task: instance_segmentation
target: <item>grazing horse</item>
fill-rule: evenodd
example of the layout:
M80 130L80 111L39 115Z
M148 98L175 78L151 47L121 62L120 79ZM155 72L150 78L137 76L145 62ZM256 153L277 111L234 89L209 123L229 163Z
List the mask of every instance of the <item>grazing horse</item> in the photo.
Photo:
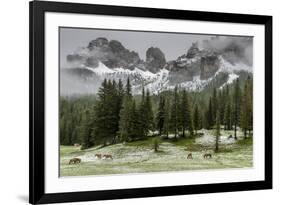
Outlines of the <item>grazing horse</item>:
M187 157L187 159L193 159L192 154L193 153L189 153Z
M71 160L70 158L69 164L77 164L81 163L81 159L79 158L72 158Z
M112 155L108 154L104 154L103 157L105 159L109 159L113 160L113 159Z
M212 158L212 154L211 153L207 153L203 155L204 159L211 158Z
M103 158L102 157L102 154L95 154L95 157L99 159Z

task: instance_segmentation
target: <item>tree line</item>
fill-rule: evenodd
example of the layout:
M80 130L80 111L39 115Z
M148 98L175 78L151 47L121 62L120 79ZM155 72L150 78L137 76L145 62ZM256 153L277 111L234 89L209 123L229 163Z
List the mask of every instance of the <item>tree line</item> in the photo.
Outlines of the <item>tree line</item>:
M208 102L205 104L195 99L201 94L189 92L175 85L174 91L166 91L162 92L157 95L152 95L149 89L142 89L142 94L139 96L133 96L131 83L129 77L125 85L121 81L109 80L105 79L100 87L96 97L79 98L74 100L61 97L60 102L60 143L63 145L72 145L75 143L82 143L82 150L95 145L105 145L144 139L155 135L166 137L173 135L174 139L181 137L189 137L196 136L198 131L203 128L208 129L216 129L218 135L221 127L226 130L233 130L234 138L237 139L237 132L238 128L242 128L245 138L250 135L253 128L253 93L252 78L249 76L243 84L237 79L233 85L227 85L220 89L213 89L213 92L202 102Z

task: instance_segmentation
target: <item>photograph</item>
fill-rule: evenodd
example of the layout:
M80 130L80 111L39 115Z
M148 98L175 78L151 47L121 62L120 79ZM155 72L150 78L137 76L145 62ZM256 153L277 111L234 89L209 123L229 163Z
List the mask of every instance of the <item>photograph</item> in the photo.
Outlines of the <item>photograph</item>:
M128 174L166 172L187 172L235 169L253 169L253 143L255 139L253 127L253 77L254 73L253 56L253 36L224 35L220 34L171 32L73 27L58 27L59 41L59 145L59 177Z

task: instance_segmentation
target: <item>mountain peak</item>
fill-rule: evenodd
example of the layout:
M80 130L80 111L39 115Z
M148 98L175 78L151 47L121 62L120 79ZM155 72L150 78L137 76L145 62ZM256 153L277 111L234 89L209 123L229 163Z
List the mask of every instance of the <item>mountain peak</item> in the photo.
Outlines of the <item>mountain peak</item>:
M109 43L107 39L103 37L100 37L96 39L91 41L90 42L87 47L90 51L91 50L95 49L95 47L101 47L108 46L108 42Z
M147 69L153 73L157 73L158 72L165 66L166 62L165 56L163 52L157 47L150 47L146 52L146 65Z
M188 51L187 52L186 57L189 58L194 58L196 54L197 55L200 51L198 47L198 42L194 42L196 43L192 43L192 44Z

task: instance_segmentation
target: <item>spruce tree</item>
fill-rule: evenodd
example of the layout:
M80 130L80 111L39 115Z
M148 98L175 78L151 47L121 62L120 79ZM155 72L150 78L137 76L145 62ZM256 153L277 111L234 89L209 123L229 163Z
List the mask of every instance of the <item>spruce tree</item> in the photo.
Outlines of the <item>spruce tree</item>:
M249 112L248 127L248 131L250 135L251 133L251 132L253 129L253 80L249 75L248 77L248 87L249 103Z
M225 128L223 129L227 130L231 130L232 128L231 116L232 112L231 101L229 100L227 100L227 104L225 110L224 116L224 120Z
M136 106L136 103L134 99L133 99L131 104L129 118L129 130L128 137L130 140L134 140L139 138L140 134L140 131L139 118Z
M172 103L171 108L171 115L170 113L171 121L171 130L173 130L175 138L176 140L178 136L179 124L179 102L178 87L176 86L174 90Z
M193 135L193 125L191 112L190 105L187 94L185 90L183 90L182 95L181 101L179 107L180 105L179 112L180 110L179 116L179 120L182 131L182 136L185 137L185 131L187 127L191 135Z
M160 95L159 103L158 108L157 114L156 116L156 120L157 128L159 132L160 137L161 136L163 131L164 126L165 114L165 99L163 95Z
M92 135L91 134L92 130L92 126L91 115L89 110L85 110L85 111L82 116L82 120L80 130L79 129L82 140L82 144L81 149L86 149L94 145L94 139Z
M218 104L218 100L217 91L215 87L213 91L212 102L212 111L213 121L213 125L215 124L216 120L215 121L216 117L217 111L219 108Z
M216 118L216 130L215 137L216 135L215 145L215 152L218 152L219 150L219 145L220 131L220 115L219 111L217 111Z
M126 141L129 139L130 131L130 124L132 116L131 115L132 97L131 87L129 78L128 77L124 96L123 100L122 107L122 108L120 112L120 116L119 129L120 136L122 141Z
M212 101L212 97L210 97L209 100L208 108L206 112L206 126L207 124L206 128L209 129L211 129L213 127L214 123L213 120L214 122L213 117L213 110Z
M233 119L234 123L233 121L234 127L234 137L237 141L237 128L239 124L240 113L241 99L241 95L239 79L237 79L235 83L233 99Z
M241 117L240 121L241 127L243 131L244 135L245 140L247 136L247 131L249 131L250 130L252 113L252 108L251 95L250 82L249 78L248 78L245 83L243 92L241 102Z
M149 132L149 130L153 130L154 128L154 116L152 108L152 105L150 93L149 89L147 89L146 94L145 103L145 107L147 118L146 117L147 123L147 132Z
M147 117L145 96L145 91L143 86L142 91L142 93L141 100L138 111L139 119L140 132L140 136L139 137L143 138L147 136L148 132L147 126L148 127Z
M120 80L122 79L119 79L117 87L117 93L116 104L116 108L117 124L117 135L121 134L120 133L119 131L120 125L120 114L122 107L123 103L123 99L125 94L122 81ZM116 139L113 140L116 142Z
M198 106L196 103L193 115L193 121L195 132L197 135L197 130L201 129L200 128L200 115L198 107Z
M115 143L117 134L119 127L120 99L118 93L117 85L115 81L107 80L105 79L99 89L98 94L98 98L95 104L94 109L94 124L93 131L92 135L94 136L96 141L105 145L108 143Z
M170 125L170 109L171 111L170 105L170 101L168 97L167 97L165 101L164 115L164 119L163 130L167 138L169 137Z

